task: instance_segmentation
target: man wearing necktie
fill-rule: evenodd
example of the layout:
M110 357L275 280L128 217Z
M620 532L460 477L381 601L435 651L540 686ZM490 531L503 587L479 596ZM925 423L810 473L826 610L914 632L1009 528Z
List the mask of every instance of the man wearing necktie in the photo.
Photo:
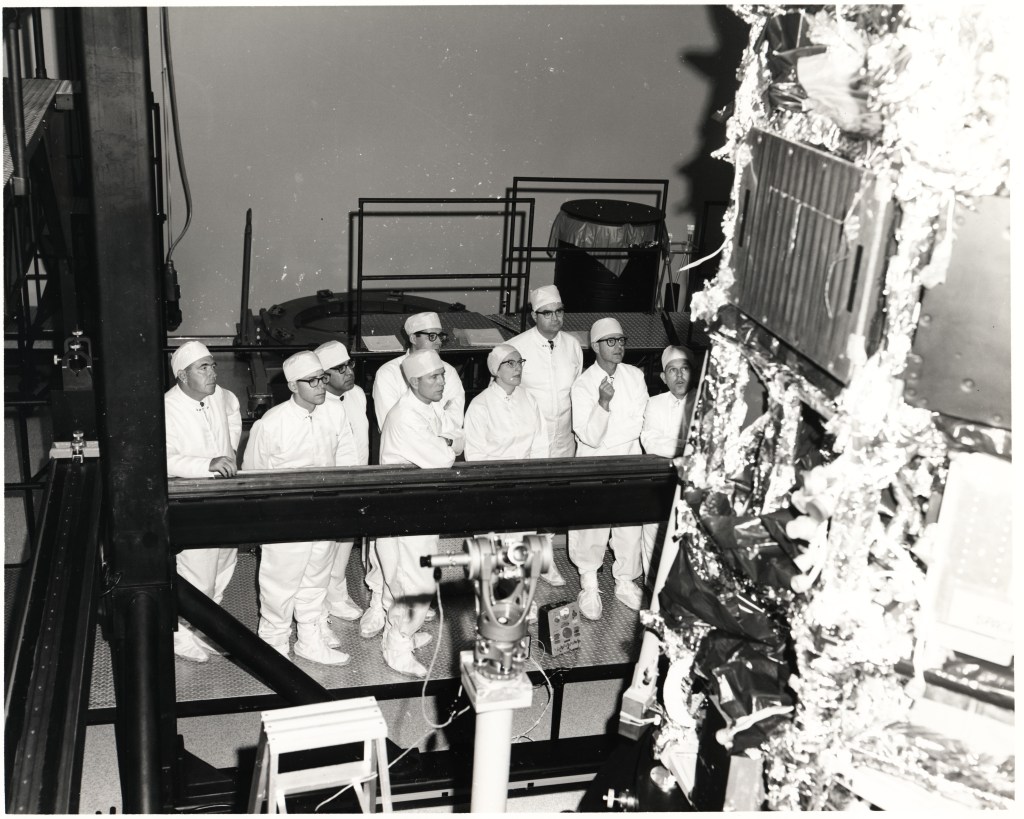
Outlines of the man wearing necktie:
M171 368L177 382L164 396L167 470L168 477L193 478L233 477L237 472L236 453L242 426L239 403L234 394L217 385L217 365L205 345L197 341L187 341L171 355ZM184 550L176 556L177 573L219 604L235 569L237 554L235 547ZM174 650L178 657L195 662L206 662L213 648L181 623L174 636Z
M523 368L521 385L536 401L544 417L549 437L549 458L574 457L576 449L572 428L570 392L572 385L583 370L583 355L579 342L572 336L562 332L564 309L558 289L553 285L546 285L531 291L532 316L535 326L509 340L508 344L516 348L528 362Z
M507 341L528 360L522 370L521 387L534 398L544 418L549 444L549 458L573 457L577 451L573 433L570 389L583 370L583 354L579 342L572 336L562 331L565 310L558 289L553 285L544 285L530 292L532 316L535 326ZM566 582L553 562L551 568L540 577L554 586L562 586Z

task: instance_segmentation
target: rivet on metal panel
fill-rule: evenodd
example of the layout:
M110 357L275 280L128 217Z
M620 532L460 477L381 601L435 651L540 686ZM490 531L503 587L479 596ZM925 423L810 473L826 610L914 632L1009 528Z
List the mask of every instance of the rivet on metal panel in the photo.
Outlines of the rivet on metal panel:
M918 373L917 373L913 371L908 371L907 376L908 380L917 380L919 377Z
M1002 422L1003 418L1000 414L994 414L992 417L992 421L994 424L998 424Z
M916 389L912 388L913 387L908 387L905 391L906 395L911 397L916 396L917 392Z
M973 379L968 378L961 381L961 390L968 393L974 390L975 386Z
M931 316L927 314L922 314L919 320L920 325L925 326L930 325L931 321Z

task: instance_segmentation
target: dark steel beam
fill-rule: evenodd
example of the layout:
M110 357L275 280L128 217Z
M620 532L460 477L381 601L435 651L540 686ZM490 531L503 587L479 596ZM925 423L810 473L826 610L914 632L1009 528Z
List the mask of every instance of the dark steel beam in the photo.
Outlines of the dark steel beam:
M652 455L523 461L458 463L452 469L422 469L401 466L249 473L227 480L169 480L169 516L172 542L177 549L220 544L282 542L295 540L439 533L459 534L471 532L634 524L665 520L669 514L677 478L670 460Z
M162 813L162 789L161 766L153 762L159 759L161 733L159 700L161 685L159 671L159 641L152 639L159 632L160 602L156 594L140 589L122 602L125 614L124 668L126 672L120 688L118 746L124 813Z
M172 806L177 759L174 670L171 634L176 616L172 585L174 570L167 525L163 389L163 309L154 171L151 153L150 68L147 15L145 8L86 6L77 10L92 202L96 316L93 355L96 380L98 435L104 485L107 493L105 553L117 585L105 596L106 632L110 644L119 706L118 729L119 760L126 766L121 779L125 811L169 810ZM152 677L152 688L145 697L136 687L140 662ZM148 631L142 636L134 619L141 605ZM146 721L145 740L139 739L136 720Z
M5 698L5 744L6 808L9 813L50 814L77 813L96 617L94 600L96 592L98 533L102 495L98 463L52 462L29 579L25 605L12 626L5 653L9 662Z

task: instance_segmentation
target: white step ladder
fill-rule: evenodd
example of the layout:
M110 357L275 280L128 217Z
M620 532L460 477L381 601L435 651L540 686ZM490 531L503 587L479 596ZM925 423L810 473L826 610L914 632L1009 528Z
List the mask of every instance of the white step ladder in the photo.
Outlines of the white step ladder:
M377 784L379 778L383 811L390 812L392 807L386 748L387 727L374 696L349 699L261 712L262 724L250 794L248 813L259 813L265 798L268 814L287 813L285 800L288 795L351 785L364 813L375 812ZM363 760L287 772L278 771L280 756L288 753L364 742Z

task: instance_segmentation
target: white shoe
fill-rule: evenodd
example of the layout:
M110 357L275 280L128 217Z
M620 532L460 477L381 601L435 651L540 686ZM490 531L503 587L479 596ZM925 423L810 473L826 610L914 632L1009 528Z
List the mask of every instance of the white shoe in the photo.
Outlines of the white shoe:
M424 647L432 641L433 635L427 632L419 631L412 636L413 649L415 650Z
M324 615L319 622L320 634L326 646L333 649L339 648L342 644L341 640L330 627L328 617Z
M328 607L328 612L331 617L335 617L347 621L353 621L358 619L363 615L363 610L354 603L349 596L343 600L335 603L331 603Z
M209 654L198 643L195 636L191 631L179 626L179 630L174 633L174 654L181 659L196 663L206 663L209 659Z
M390 668L401 674L421 679L426 677L426 667L416 659L408 647L408 640L405 647L391 648L382 648L383 656L386 663Z
M384 626L385 620L385 614L382 607L372 605L365 610L360 619L360 635L364 638L371 638L380 633Z
M313 662L326 665L339 666L347 664L350 660L350 656L344 652L338 651L327 646L317 631L309 642L304 642L301 638L294 646L294 655Z
M550 585L554 587L560 587L566 585L566 582L553 560L552 561L549 571L540 575L540 578L545 581Z
M598 620L602 615L603 608L599 590L595 587L591 588L585 588L578 594L578 603L580 608L580 612L587 618L591 620Z
M635 611L639 611L642 603L642 592L632 581L624 580L618 580L615 584L615 596L627 607Z

